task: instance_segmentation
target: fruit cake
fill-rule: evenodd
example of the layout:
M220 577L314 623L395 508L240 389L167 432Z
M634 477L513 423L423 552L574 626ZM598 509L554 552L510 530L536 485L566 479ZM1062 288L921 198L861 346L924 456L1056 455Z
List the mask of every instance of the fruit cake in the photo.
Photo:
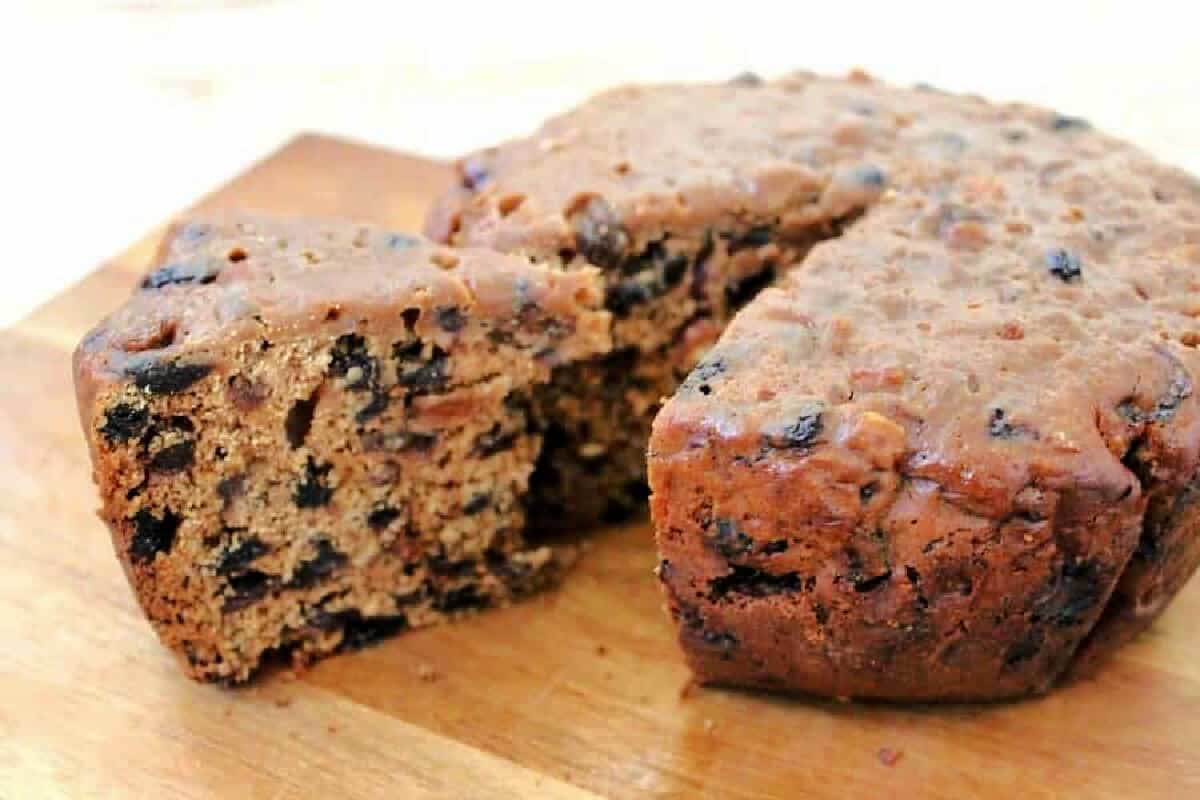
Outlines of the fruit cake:
M613 353L562 368L534 405L547 430L547 448L533 476L534 508L574 505L561 519L585 521L635 503L645 467L642 453L656 410L742 305L750 305L658 417L648 455L661 581L689 661L701 681L895 699L990 698L1043 690L1069 667L1081 668L1148 623L1192 572L1197 562L1197 449L1200 426L1193 391L1200 341L1200 189L1196 181L1093 129L1082 119L1018 104L999 105L922 86L901 90L856 74L836 80L799 72L772 82L747 74L725 84L629 87L606 92L527 137L466 157L458 165L458 182L431 211L425 230L439 240L521 253L568 271L594 265L604 273L606 308L613 313Z
M273 650L305 659L512 598L552 578L569 554L525 540L525 499L542 436L531 415L531 394L560 367L611 350L610 323L597 270L558 271L494 251L449 248L401 233L346 223L273 220L252 214L189 221L172 231L155 266L128 302L85 338L74 356L79 409L114 546L142 607L165 644L179 654L190 676L209 680L242 681Z

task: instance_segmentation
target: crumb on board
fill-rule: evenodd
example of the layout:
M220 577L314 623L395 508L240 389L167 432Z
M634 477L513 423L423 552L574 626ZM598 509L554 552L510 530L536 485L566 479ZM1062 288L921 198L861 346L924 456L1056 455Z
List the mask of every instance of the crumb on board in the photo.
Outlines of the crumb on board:
M902 750L886 747L881 747L877 752L877 757L880 763L885 766L890 767L894 766L900 759L903 754Z
M279 708L286 708L292 705L293 699L290 697L282 696L284 697L278 697L274 699L274 705Z
M712 733L716 726L715 720L710 719L704 719L703 726L706 733Z
M417 668L417 675L420 680L426 682L432 682L438 680L439 674L433 665L426 663L421 663Z
M330 734L336 734L338 731L338 725L331 723L327 725L327 732Z
M697 688L697 683L693 677L689 677L681 686L678 695L681 701L686 700L692 696Z
M595 654L598 656L603 656L607 655L608 651L607 647L603 644L597 644L595 647Z

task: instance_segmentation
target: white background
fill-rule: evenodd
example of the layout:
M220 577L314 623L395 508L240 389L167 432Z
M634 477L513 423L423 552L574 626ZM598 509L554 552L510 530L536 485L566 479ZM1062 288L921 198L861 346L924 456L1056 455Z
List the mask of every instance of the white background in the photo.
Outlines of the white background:
M300 131L319 130L437 156L447 156L531 129L540 119L609 84L636 80L721 79L748 68L769 75L800 67L839 74L856 65L897 83L923 81L1003 99L1022 99L1058 107L1136 141L1162 157L1200 173L1200 28L1185 2L829 2L656 3L651 0L535 3L516 0L485 2L272 2L268 0L88 3L71 0L0 0L0 76L5 120L0 122L4 215L0 325L11 323L164 219Z

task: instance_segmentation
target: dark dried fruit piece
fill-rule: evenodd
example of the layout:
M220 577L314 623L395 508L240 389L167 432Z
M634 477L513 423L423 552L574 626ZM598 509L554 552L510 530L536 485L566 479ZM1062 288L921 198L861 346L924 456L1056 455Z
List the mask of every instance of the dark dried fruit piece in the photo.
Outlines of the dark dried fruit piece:
M623 261L620 271L623 275L632 276L655 268L666 256L665 240L660 239L648 242L641 252L630 256Z
M462 611L483 609L490 605L490 599L486 596L479 594L478 587L473 584L470 584L447 591L434 601L434 609L444 613L450 613Z
M304 476L297 485L294 494L294 501L298 508L312 508L326 505L332 497L333 489L325 484L325 478L332 469L332 464L328 463L318 465L310 455L307 460Z
M892 573L890 569L887 572L872 576L867 577L859 576L854 579L853 586L855 592L862 593L867 593L875 590L881 587L891 579Z
M420 360L423 352L423 344L419 338L407 341L394 343L392 351L393 358L402 363L408 363Z
M758 224L750 227L742 231L721 233L721 238L727 239L727 252L732 255L742 250L761 247L771 243L774 237L774 226L769 224Z
M140 285L142 289L158 289L168 285L205 285L214 282L219 272L219 268L215 262L210 260L168 264L148 274L142 281Z
M134 531L129 548L130 559L137 563L152 562L157 554L169 552L173 545L177 531L181 523L181 517L169 510L165 510L160 518L146 509L140 509L132 519Z
M797 592L803 590L803 582L798 573L792 572L777 575L753 568L733 564L729 574L709 580L709 600L718 601L730 595L761 597L784 593Z
M235 547L225 552L218 561L215 570L217 575L225 576L242 571L249 567L255 560L269 552L269 548L257 537L251 536Z
M153 362L132 367L126 370L126 375L132 379L137 387L155 395L173 394L185 390L208 375L213 369L212 364L182 363L176 361Z
M591 197L583 208L574 215L572 221L575 232L576 249L592 264L607 269L617 268L623 261L630 242L628 234L620 223L613 209L602 197Z
M463 513L469 516L477 514L488 508L492 501L492 492L476 492L463 507Z
M790 546L790 542L786 539L776 539L763 544L760 549L761 554L766 556L782 553L788 550Z
M356 611L347 611L339 615L343 625L343 637L341 647L348 650L358 650L375 644L403 631L409 627L408 618L403 615L370 617L364 618Z
M266 596L275 586L277 581L274 577L256 570L251 570L231 576L228 580L228 586L232 593L225 601L222 607L222 612L229 613L244 609Z
M1144 411L1136 405L1132 399L1122 402L1116 410L1125 419L1134 424L1140 424L1146 422L1167 423L1174 417L1179 407L1193 392L1193 386L1190 376L1174 358L1168 354L1173 363L1174 369L1168 389L1157 401L1151 411Z
M1050 121L1051 130L1058 131L1086 130L1092 127L1088 121L1082 118L1078 117L1059 114L1055 114Z
M395 520L399 517L401 513L399 509L389 506L384 506L374 509L367 515L367 523L370 528L374 530L381 530L386 528Z
M150 416L148 409L126 403L118 403L107 410L105 414L105 420L98 430L112 443L122 443L139 436L146 429Z
M728 306L732 309L737 309L742 307L774 282L777 274L774 263L767 262L761 270L731 282L725 288L725 296Z
M185 469L194 462L194 441L187 439L172 444L154 453L149 462L149 470L156 472L177 472Z
M1063 627L1073 626L1083 621L1084 616L1101 602L1107 593L1109 585L1099 562L1090 560L1064 564L1061 570L1060 591L1061 603L1047 616L1056 625Z
M712 526L707 529L704 539L705 544L725 558L735 558L747 555L751 552L754 546L754 540L742 531L734 520L723 518L717 518Z
M303 445L311 428L319 393L315 391L309 398L295 401L289 409L285 419L285 436L291 448L295 449Z
M347 384L347 388L354 390L366 389L374 383L378 369L376 361L368 352L364 338L356 334L344 334L337 339L331 353L329 371L332 376L345 378L351 375L351 370L357 369L351 382Z
M1001 439L1038 438L1037 433L1025 425L1015 425L1006 420L1006 411L996 407L991 413L988 426L989 435L994 438Z
M444 306L435 310L435 318L438 325L444 330L451 333L460 331L467 324L467 317L458 306Z
M629 279L606 287L605 294L605 308L620 318L627 317L635 306L642 304L652 299L653 294L650 288L636 279Z
M678 254L670 257L664 262L662 270L662 281L666 288L673 288L681 283L688 267L688 258L682 254Z
M823 430L823 412L818 407L800 415L792 422L784 426L777 431L765 433L763 438L768 447L776 449L808 449Z
M336 550L327 539L318 539L315 544L316 553L313 558L300 563L295 570L292 579L287 583L287 588L308 588L320 582L346 563L348 559L346 555Z
M445 388L447 381L447 352L434 345L429 361L414 369L410 369L399 374L397 380L399 385L413 390L431 392ZM410 361L415 357L411 355L412 344L407 344L402 346L398 345L394 350L394 356L403 363ZM417 341L417 358L420 353L420 343Z
M1069 283L1079 280L1082 275L1082 264L1079 256L1072 252L1061 248L1055 248L1048 251L1045 255L1045 262L1050 273L1064 282Z

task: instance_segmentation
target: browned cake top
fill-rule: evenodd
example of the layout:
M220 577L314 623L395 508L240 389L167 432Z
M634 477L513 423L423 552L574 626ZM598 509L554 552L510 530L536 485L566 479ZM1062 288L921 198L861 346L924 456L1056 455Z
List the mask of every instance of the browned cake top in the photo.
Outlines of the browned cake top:
M1074 119L1026 107L989 105L979 99L863 82L801 78L764 86L650 90L623 95L646 118L682 97L711 98L712 118L697 113L680 123L696 141L672 163L698 162L679 179L681 193L720 179L731 196L751 198L789 192L803 174L836 175L848 169L882 191L842 237L817 245L805 262L748 307L658 421L654 450L665 455L697 445L696 430L753 448L771 446L803 457L824 446L871 450L884 466L935 482L989 516L1007 510L1022 487L1091 486L1115 499L1138 487L1122 460L1137 448L1145 470L1192 474L1200 444L1200 415L1193 387L1200 357L1200 182ZM754 177L768 172L766 153L778 158L775 183ZM666 144L686 141L672 133L650 146L658 159ZM558 203L559 188L538 196Z
M711 224L719 216L768 219L792 208L782 227L841 216L893 188L935 199L948 182L961 183L964 194L1017 212L1017 220L1045 215L1044 202L1022 204L1045 194L1072 205L1091 192L1089 182L1076 171L1079 163L1097 164L1086 177L1100 181L1113 172L1125 174L1127 159L1142 165L1146 180L1174 193L1166 202L1183 200L1183 179L1151 164L1133 148L1094 131L1081 120L1022 105L994 105L979 98L923 89L899 89L862 78L832 79L800 73L772 82L745 80L719 85L632 86L605 92L572 111L547 121L535 134L472 155L459 163L460 187L443 198L430 215L427 230L435 239L552 253L574 240L572 217L593 197L603 197L632 239L665 227ZM1002 173L1026 176L1026 196L989 197L989 177ZM946 219L944 227L966 220Z
M239 213L192 220L172 228L152 269L128 301L87 336L75 354L82 409L88 405L97 381L121 379L138 370L184 357L190 352L256 338L268 330L276 340L322 329L340 332L364 325L406 327L425 337L452 337L471 320L497 324L536 317L558 325L557 347L544 355L548 366L605 351L609 345L609 313L598 309L603 297L595 270L567 273L548 270L522 258L484 249L451 249L414 236L360 224L275 219L262 215Z

